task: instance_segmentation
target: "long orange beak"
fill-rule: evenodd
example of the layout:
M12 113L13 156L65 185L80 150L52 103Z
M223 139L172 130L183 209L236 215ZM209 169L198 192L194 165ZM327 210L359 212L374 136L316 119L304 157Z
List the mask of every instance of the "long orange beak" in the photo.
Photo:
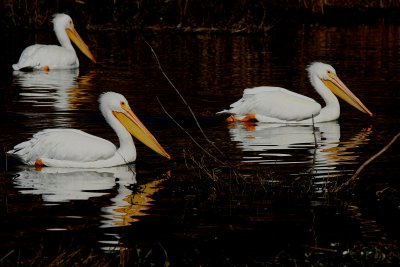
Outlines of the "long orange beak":
M113 111L113 114L129 132L144 144L159 154L171 160L171 157L163 148L154 137L137 117L130 108L124 107L125 112L119 112Z
M335 74L331 73L329 73L330 80L322 80L323 83L336 95L348 103L362 112L365 113L370 114L368 115L373 116L372 112L370 112L366 106L350 91L347 87Z
M67 28L66 31L66 32L68 36L82 52L84 54L91 60L95 63L96 63L96 59L95 58L91 52L88 47L85 43L81 38L78 33L74 28L72 25L71 28Z

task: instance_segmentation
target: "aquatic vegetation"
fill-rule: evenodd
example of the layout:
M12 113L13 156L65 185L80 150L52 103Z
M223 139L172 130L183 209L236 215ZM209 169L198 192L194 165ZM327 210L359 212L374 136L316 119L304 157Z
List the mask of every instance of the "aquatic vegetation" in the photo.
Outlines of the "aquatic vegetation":
M258 1L243 0L229 1L214 1L182 0L166 1L162 0L148 1L108 1L104 0L54 1L47 0L23 1L17 1L5 0L2 7L4 12L0 19L6 27L19 27L40 28L47 27L46 22L52 14L63 10L72 16L90 22L89 28L96 29L167 31L196 32L229 32L234 33L267 32L278 22L293 20L307 22L363 23L375 21L381 18L398 20L399 11L399 1L370 1L366 0L352 1L323 1L319 0L303 1L282 1L278 0Z

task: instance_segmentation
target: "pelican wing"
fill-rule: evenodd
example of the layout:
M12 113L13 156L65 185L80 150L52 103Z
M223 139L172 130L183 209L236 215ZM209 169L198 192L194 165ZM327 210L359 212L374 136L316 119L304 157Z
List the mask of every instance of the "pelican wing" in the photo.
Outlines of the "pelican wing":
M47 129L37 133L28 141L18 144L11 150L6 153L13 156L30 165L34 164L37 159L44 158L68 161L89 162L107 159L115 155L117 149L114 144L104 139L91 135L79 130L71 129Z
M17 64L13 64L13 69L16 70L22 69L25 68L33 68L39 65L39 61L38 63L35 59L35 54L37 50L40 50L40 48L45 46L46 45L35 44L37 45L32 45L25 48L21 54L21 55Z
M13 69L16 70L27 68L40 69L46 66L52 69L66 69L79 67L79 62L75 52L74 51L60 46L54 45L46 45L36 44L28 47L23 51L17 64L13 64Z
M245 116L249 114L255 114L260 121L274 119L284 121L300 121L318 115L321 109L321 105L309 97L304 96L279 87L258 87L254 88L245 89L242 98L236 102L230 105L230 109L219 113L229 113L241 116Z

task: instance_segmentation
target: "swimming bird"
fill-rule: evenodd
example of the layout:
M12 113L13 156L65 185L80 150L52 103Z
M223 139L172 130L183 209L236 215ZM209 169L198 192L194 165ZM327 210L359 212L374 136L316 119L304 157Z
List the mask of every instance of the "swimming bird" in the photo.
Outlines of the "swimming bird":
M230 105L230 109L217 112L217 114L231 114L227 121L249 121L254 120L262 122L289 123L302 123L323 122L337 120L340 115L340 104L335 94L362 112L374 116L366 107L347 87L338 77L334 68L330 65L319 62L314 62L308 66L307 70L310 82L315 89L321 96L325 102L325 106L323 107L313 99L280 87L274 87L264 86L245 89L242 98Z
M29 46L23 50L19 59L18 63L12 65L14 70L26 69L45 70L47 71L51 69L70 69L79 67L79 60L70 40L72 40L81 51L91 60L95 63L96 61L95 57L93 56L88 47L81 38L75 29L73 22L70 16L66 14L55 14L53 18L54 31L61 46L55 45L47 45L37 44Z
M136 161L137 154L132 135L156 152L170 159L170 156L162 147L132 111L126 99L123 95L113 92L105 92L99 98L100 110L107 122L116 133L120 144L119 148L109 141L76 129L64 129L66 128L46 129L35 134L32 138L15 146L12 150L8 151L7 154L16 158L26 164L38 166L88 168L99 168L117 166Z

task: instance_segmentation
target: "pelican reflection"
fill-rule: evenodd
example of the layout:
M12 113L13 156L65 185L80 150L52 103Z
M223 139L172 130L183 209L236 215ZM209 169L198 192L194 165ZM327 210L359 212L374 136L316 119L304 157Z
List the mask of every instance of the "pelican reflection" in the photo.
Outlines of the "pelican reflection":
M74 200L86 200L92 197L99 197L110 193L106 190L109 190L116 186L127 186L137 183L136 176L135 165L126 165L109 168L90 169L46 167L38 170L35 167L22 165L18 166L18 170L15 176L14 183L19 192L23 194L30 194L41 195L44 202L49 203L66 202Z
M32 71L28 72L22 71L13 71L14 82L17 86L21 87L20 102L28 103L35 107L53 107L55 111L68 111L76 108L78 103L82 104L85 93L89 87L91 89L91 81L96 73L93 71L79 77L79 69L61 69L59 70L53 70L49 72L37 71ZM77 97L79 101L76 100Z
M67 69L65 70L54 70L50 72L36 71L27 72L21 71L15 71L13 72L15 84L20 86L22 90L20 94L21 98L20 101L33 104L31 106L53 106L58 111L69 110L69 89L76 87L78 83L77 80L79 73L79 69Z
M158 191L163 188L162 183L167 179L165 178L153 180L145 184L139 185L136 189L134 193L126 187L119 187L117 195L111 199L114 204L111 206L103 207L102 210L104 213L105 220L102 221L102 227L126 226L136 221L138 221L138 217L147 215L146 211L150 209L152 205L153 200L152 195Z
M363 129L349 140L341 141L341 135L340 124L336 121L332 121L310 125L297 125L258 123L238 123L230 124L229 129L231 138L244 153L243 161L274 165L281 164L287 164L292 166L295 164L303 165L307 168L313 165L313 171L316 176L327 176L338 175L337 166L343 164L353 164L357 162L357 153L351 150L361 144L365 144L368 140L368 136L371 132L370 128Z
M60 205L64 202L83 200L105 196L110 196L110 204L101 208L101 215L104 219L101 222L101 227L124 226L136 221L138 216L146 215L145 210L149 209L152 205L152 195L162 188L160 184L166 179L159 179L153 180L146 184L137 185L135 165L131 164L115 167L94 169L60 168L46 167L38 170L34 167L25 165L19 166L15 173L14 186L20 193L25 194L40 195L45 205L52 204L56 204Z

